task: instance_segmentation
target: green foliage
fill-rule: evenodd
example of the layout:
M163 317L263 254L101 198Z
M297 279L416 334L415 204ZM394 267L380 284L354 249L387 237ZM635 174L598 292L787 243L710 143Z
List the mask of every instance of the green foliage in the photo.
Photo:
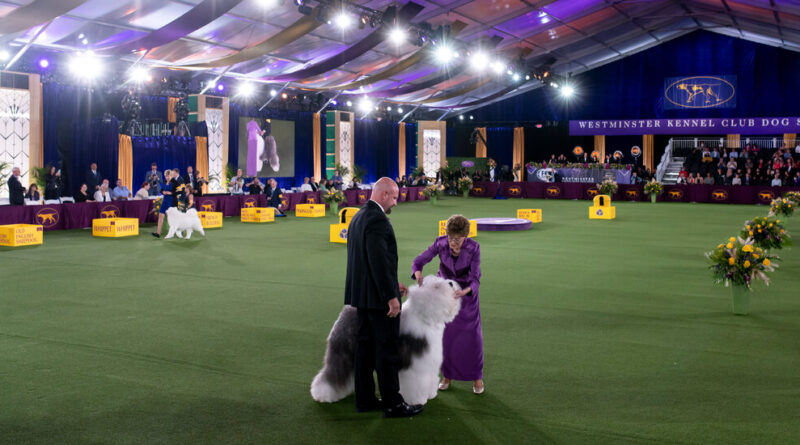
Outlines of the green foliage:
M353 168L353 178L361 182L365 176L367 172L365 168L360 166L354 163Z
M731 237L727 243L719 244L716 249L705 254L711 263L710 268L716 283L723 283L727 286L730 285L750 287L753 279L761 279L768 285L769 279L765 272L772 272L777 265L772 262L779 258L770 255L760 247L754 247L751 241L745 241Z
M49 164L43 167L31 167L30 172L31 176L38 188L42 196L46 186L46 177L49 172L51 165Z
M6 185L8 177L11 175L11 168L9 163L0 161L0 188L4 187Z
M344 177L348 175L350 171L348 167L337 162L335 165L334 169L338 176Z

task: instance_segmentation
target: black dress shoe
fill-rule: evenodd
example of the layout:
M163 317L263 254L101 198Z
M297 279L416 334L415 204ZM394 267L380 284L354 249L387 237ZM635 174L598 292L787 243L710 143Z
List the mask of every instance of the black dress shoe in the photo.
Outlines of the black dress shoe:
M360 413L366 412L377 411L381 410L383 408L381 399L376 399L368 404L364 406L356 406L356 411Z
M385 409L383 413L383 417L387 418L408 417L413 416L420 413L423 409L423 405L409 405L404 402L394 407Z
M160 238L160 234L156 233L157 232L153 232L150 234L156 238Z

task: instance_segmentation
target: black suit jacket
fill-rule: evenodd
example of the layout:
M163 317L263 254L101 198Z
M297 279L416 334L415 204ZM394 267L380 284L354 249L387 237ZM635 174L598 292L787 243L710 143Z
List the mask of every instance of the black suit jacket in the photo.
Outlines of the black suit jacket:
M268 205L270 207L278 208L282 202L281 197L282 192L280 188L281 187L277 187L273 190L269 190Z
M194 176L187 173L187 174L182 176L182 180L184 184L189 185L190 185L193 190L196 190L196 181Z
M9 190L9 201L11 205L24 205L24 197L25 189L21 184L18 178L12 174L8 180L7 183Z
M400 299L397 274L398 266L398 256L395 235L389 220L377 203L370 200L352 219L349 226L347 239L347 269L345 291L345 303L358 308L388 310L388 301L394 298Z
M96 175L91 172L93 171L87 170L85 177L85 182L88 188L87 191L89 194L93 194L96 190L96 188L102 184L103 178L99 170L96 171Z

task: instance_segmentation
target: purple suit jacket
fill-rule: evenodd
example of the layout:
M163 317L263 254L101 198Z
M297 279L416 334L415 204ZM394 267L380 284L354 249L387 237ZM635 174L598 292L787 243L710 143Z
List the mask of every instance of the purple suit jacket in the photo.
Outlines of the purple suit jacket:
M454 258L451 254L447 236L441 236L414 260L412 266L412 279L415 271L421 271L424 265L428 263L438 254L440 261L440 266L438 276L456 281L462 288L470 286L473 296L477 296L481 278L480 263L480 245L474 240L469 238L465 239L458 257Z

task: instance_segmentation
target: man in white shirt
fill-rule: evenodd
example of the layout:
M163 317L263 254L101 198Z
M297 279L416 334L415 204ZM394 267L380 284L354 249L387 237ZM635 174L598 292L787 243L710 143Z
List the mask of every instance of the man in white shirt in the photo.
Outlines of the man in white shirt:
M108 180L104 179L99 189L95 192L94 196L94 200L98 202L108 202L112 200L108 189L109 185Z
M775 173L774 177L771 182L771 186L775 187L776 186L782 186L782 181L780 177L780 173Z
M242 194L244 193L243 189L244 183L243 173L242 169L237 169L237 175L230 180L229 185L231 189L231 194L236 195Z
M800 143L798 143L795 149L795 153L798 154L800 154Z
M310 180L309 176L304 178L304 183L301 185L299 190L302 192L312 192L313 190L309 182Z

